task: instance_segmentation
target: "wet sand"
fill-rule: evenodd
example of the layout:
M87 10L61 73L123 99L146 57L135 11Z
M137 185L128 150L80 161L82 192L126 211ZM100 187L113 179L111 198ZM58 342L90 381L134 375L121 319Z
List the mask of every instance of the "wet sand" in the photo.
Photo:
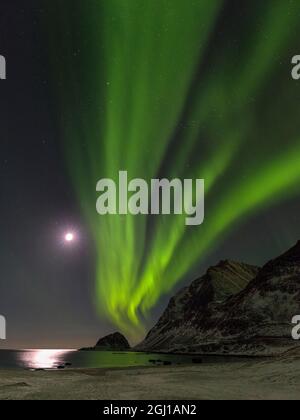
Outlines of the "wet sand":
M278 360L254 361L236 363L195 365L189 366L117 369L66 370L62 371L41 371L33 372L21 370L0 370L0 399L21 400L127 400L139 400L143 399L158 400L190 399L203 400L212 400L216 399L227 400L263 399L272 400L298 400L300 396L300 358L286 358Z

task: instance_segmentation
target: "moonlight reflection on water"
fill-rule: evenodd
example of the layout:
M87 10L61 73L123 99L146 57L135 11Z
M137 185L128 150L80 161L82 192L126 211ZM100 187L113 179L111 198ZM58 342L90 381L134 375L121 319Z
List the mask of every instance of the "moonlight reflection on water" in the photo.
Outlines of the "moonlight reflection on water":
M25 368L32 369L52 369L56 368L60 365L64 364L65 357L74 351L70 350L28 350L20 353L20 362Z

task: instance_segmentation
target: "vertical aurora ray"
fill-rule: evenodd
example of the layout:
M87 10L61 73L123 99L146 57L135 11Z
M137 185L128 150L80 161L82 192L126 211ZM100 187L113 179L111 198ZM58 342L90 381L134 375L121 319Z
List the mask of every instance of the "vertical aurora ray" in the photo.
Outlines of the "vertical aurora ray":
M179 0L91 0L87 3L82 1L73 10L55 0L50 9L60 13L61 19L52 37L54 54L64 62L62 66L52 60L60 85L65 86L61 98L63 136L67 160L78 197L95 242L96 254L96 299L99 310L134 340L144 333L142 318L147 317L162 295L170 292L195 264L222 241L226 233L252 213L298 192L295 187L300 179L299 119L295 110L300 97L289 79L289 57L287 53L295 44L300 6L299 2L265 1L249 1L249 9L235 28L223 18L234 3L237 11L240 3L217 0ZM96 198L95 185L101 177L117 179L119 170L127 170L129 177L149 180L161 174L170 178L206 178L206 221L201 227L186 228L182 216L158 217L149 221L145 216L98 216L95 209ZM293 107L282 126L271 117L278 116L287 107ZM276 88L280 100L275 100L272 86ZM283 137L285 141L285 151L281 149ZM286 67L278 66L278 62L286 63ZM54 40L60 38L59 48Z
M184 146L178 156L177 160L173 159L174 172L183 166L184 161L190 151L190 146L204 138L209 138L210 142L215 144L213 154L192 173L193 178L204 177L206 181L206 197L209 193L219 176L224 175L230 164L246 140L251 141L249 135L251 124L255 123L255 117L248 118L253 114L252 107L248 105L249 98L254 97L259 98L260 94L259 90L268 76L272 77L274 70L272 58L277 55L283 55L291 37L292 30L297 24L298 14L287 13L283 3L277 1L270 10L267 3L265 9L261 8L260 13L264 15L264 26L254 36L239 67L235 68L227 67L226 56L230 55L230 50L221 59L217 57L215 68L220 69L220 73L214 76L214 80L208 84L208 88L204 88L201 79L192 111L197 114L190 119L198 123L188 127L183 136ZM191 267L202 256L215 244L219 236L235 219L234 217L226 223L224 219L223 229L219 229L219 223L215 222L201 228L201 234L193 232L185 227L184 218L165 218L159 223L151 251L148 256L145 270L131 303L131 312L142 306L147 317L147 310L153 306L161 294L169 292L176 283ZM210 219L219 219L219 214L212 211ZM201 125L204 125L209 134L201 132ZM229 201L233 206L238 201L233 197ZM244 184L240 188L247 190L248 186ZM241 206L237 205L237 209L243 214ZM167 279L166 271L171 273ZM279 181L273 187L281 185ZM223 208L222 202L217 205ZM227 215L235 215L233 211ZM220 125L219 130L215 126ZM184 258L179 257L184 254ZM211 127L207 128L210 123Z
M203 48L199 48L198 40L202 39L205 46L221 2L196 2L193 8L186 8L182 1L173 2L167 1L157 2L139 1L123 2L113 1L103 3L105 44L104 61L107 75L106 88L106 127L104 135L105 164L105 177L115 178L121 168L127 170L130 178L138 177L149 179L155 176L175 126L183 107L185 97ZM133 321L138 331L140 323L138 319L128 313L128 297L132 295L137 284L139 267L143 254L145 239L145 218L128 216L121 217L108 217L102 221L98 229L99 264L97 270L99 302L123 330ZM205 13L206 21L202 26L198 26L198 17ZM115 28L113 32L110 24L113 19ZM109 252L106 244L110 244Z

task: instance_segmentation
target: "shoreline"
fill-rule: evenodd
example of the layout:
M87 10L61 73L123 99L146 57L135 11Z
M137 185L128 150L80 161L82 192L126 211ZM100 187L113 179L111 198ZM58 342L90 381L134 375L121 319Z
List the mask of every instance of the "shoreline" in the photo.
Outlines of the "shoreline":
M0 369L0 400L137 400L218 400L246 400L260 399L295 400L299 399L300 375L300 358L298 357L276 358L261 360L250 359L238 362L234 362L194 365L153 366L114 368L99 368L54 370L48 371L31 371L19 369Z

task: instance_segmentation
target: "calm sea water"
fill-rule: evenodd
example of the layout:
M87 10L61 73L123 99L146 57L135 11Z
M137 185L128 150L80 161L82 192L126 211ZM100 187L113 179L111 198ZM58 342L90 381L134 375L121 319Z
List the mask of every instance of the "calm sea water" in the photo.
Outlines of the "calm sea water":
M94 368L117 367L153 366L153 360L164 362L170 362L173 364L187 364L192 363L192 357L186 356L164 355L128 352L107 352L93 351L89 352L68 350L24 350L18 351L0 350L0 368L4 368L41 369L56 369L60 366L65 366L65 368Z

